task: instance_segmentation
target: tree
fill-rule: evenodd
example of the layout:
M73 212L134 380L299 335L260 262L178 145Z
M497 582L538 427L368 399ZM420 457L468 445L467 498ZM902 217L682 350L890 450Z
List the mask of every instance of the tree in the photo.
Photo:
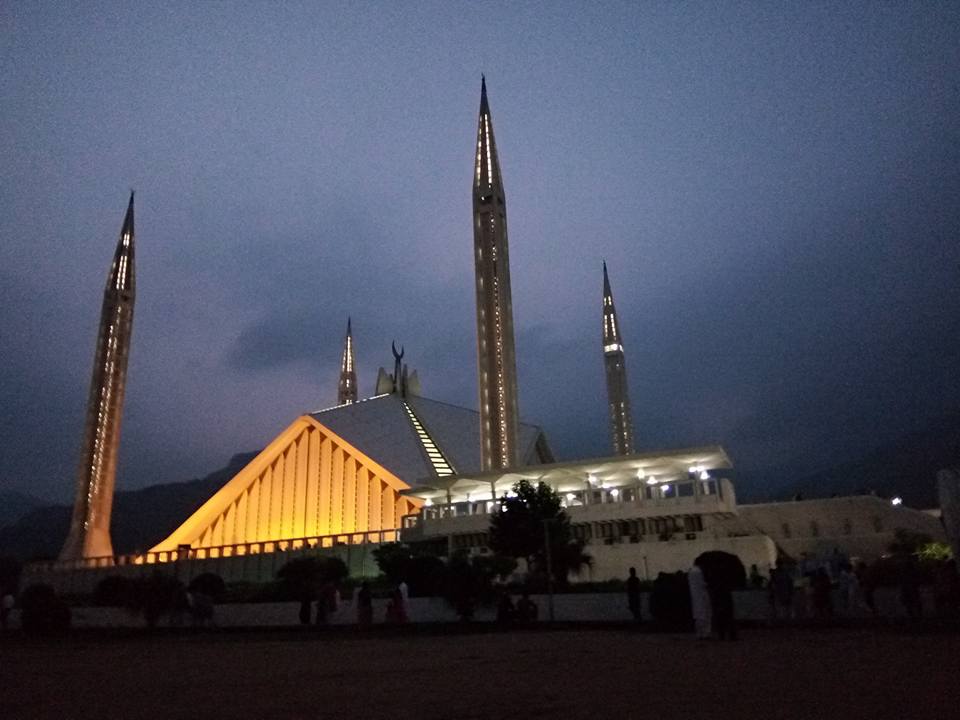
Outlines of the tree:
M282 582L288 597L299 600L316 598L320 587L326 583L336 583L348 576L348 569L343 561L335 557L302 557L288 561L277 571L277 577Z
M439 596L443 590L445 566L443 561L435 555L416 547L400 543L390 543L379 546L373 553L380 569L392 586L398 586L402 581L408 584L410 595L414 597Z
M894 532L894 541L888 546L888 550L895 555L907 556L915 554L920 548L931 543L934 539L927 534L901 528L897 528Z
M550 562L553 576L559 583L565 583L570 572L577 573L583 565L589 565L591 560L583 551L583 542L573 538L569 518L563 508L560 495L545 483L540 482L535 486L527 480L521 480L513 486L513 494L498 499L498 510L491 516L490 533L490 547L498 555L526 560L529 572L547 573L547 538L549 538Z
M20 596L21 618L21 624L24 632L30 635L56 635L65 633L70 627L71 615L69 607L55 592L51 586L44 584L34 584L27 587Z
M502 578L512 572L516 565L515 561L495 556L470 555L465 551L458 551L446 563L442 577L444 596L464 622L472 619L476 605L490 605L496 597L494 581Z
M737 589L743 589L746 585L747 576L743 563L737 555L722 551L716 550L703 552L696 558L695 563L700 566L706 581L711 588L722 591L731 591Z
M192 579L187 589L193 593L201 593L207 596L214 602L220 602L226 594L226 585L223 579L218 575L214 573L207 572L199 575Z

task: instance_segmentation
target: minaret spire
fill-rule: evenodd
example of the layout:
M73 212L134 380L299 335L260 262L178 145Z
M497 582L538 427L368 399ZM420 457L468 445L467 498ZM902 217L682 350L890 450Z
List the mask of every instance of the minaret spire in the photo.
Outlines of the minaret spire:
M602 337L613 447L615 455L627 455L634 452L633 430L622 340L605 261L603 267L603 330Z
M338 405L344 405L353 403L357 401L357 386L354 351L351 324L351 319L348 315L348 320L342 357L340 377L338 387Z
M69 533L60 555L61 559L80 559L113 555L110 528L128 358L130 350L135 294L134 194L132 190L129 202L105 288L87 409L85 428L77 477L77 493Z
M517 446L519 419L505 196L501 175L484 77L482 75L480 108L478 123L473 192L474 251L477 306L478 361L479 400L481 421L481 465L484 470L515 467L520 460Z

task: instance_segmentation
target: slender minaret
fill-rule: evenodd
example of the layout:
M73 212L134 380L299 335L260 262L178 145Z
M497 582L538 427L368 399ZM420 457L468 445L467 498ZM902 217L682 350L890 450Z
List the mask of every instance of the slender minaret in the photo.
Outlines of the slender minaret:
M603 348L614 455L627 455L634 452L632 421L622 340L605 261L603 267Z
M135 292L134 249L134 196L132 192L105 289L86 416L84 436L77 478L77 492L69 534L59 557L65 560L109 556L113 555L110 526L127 366L130 348Z
M482 79L473 191L474 244L477 306L478 374L480 415L481 466L483 470L511 467L518 464L518 403L505 198L484 79Z
M338 388L338 405L344 405L356 402L358 396L354 357L354 352L350 317L348 321L341 364L341 370Z

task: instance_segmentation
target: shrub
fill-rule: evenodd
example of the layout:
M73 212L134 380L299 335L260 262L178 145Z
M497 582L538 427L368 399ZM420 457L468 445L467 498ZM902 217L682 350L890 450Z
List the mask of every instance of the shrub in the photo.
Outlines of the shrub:
M139 599L140 589L136 580L122 576L109 576L102 579L95 588L93 599L93 604L100 607L122 607L133 610L139 608Z
M193 593L200 593L209 597L215 602L221 602L226 594L226 585L222 578L216 573L203 573L193 578L188 587L189 591Z
M20 596L21 616L21 625L25 633L32 635L52 636L65 633L70 627L70 609L63 600L57 596L53 588L45 584L35 584L26 588Z

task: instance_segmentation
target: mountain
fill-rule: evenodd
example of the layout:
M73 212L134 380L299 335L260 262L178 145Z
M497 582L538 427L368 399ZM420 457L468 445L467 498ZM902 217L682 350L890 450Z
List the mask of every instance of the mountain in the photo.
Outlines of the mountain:
M879 448L859 460L843 464L809 475L786 485L785 497L791 497L799 493L805 498L828 497L834 494L843 495L875 493L883 497L901 496L907 506L923 509L938 506L936 475L941 468L960 466L960 412L954 412L941 417L922 430L904 436L898 441Z
M44 505L43 501L37 498L16 491L0 490L0 528L13 524L28 512Z
M122 554L145 551L167 536L215 492L256 456L256 452L234 455L226 466L202 478L184 482L155 485L138 490L117 492L114 501L111 533L115 553ZM24 559L47 559L56 557L67 535L72 507L54 504L29 510L13 523L0 528L0 555L11 555Z

